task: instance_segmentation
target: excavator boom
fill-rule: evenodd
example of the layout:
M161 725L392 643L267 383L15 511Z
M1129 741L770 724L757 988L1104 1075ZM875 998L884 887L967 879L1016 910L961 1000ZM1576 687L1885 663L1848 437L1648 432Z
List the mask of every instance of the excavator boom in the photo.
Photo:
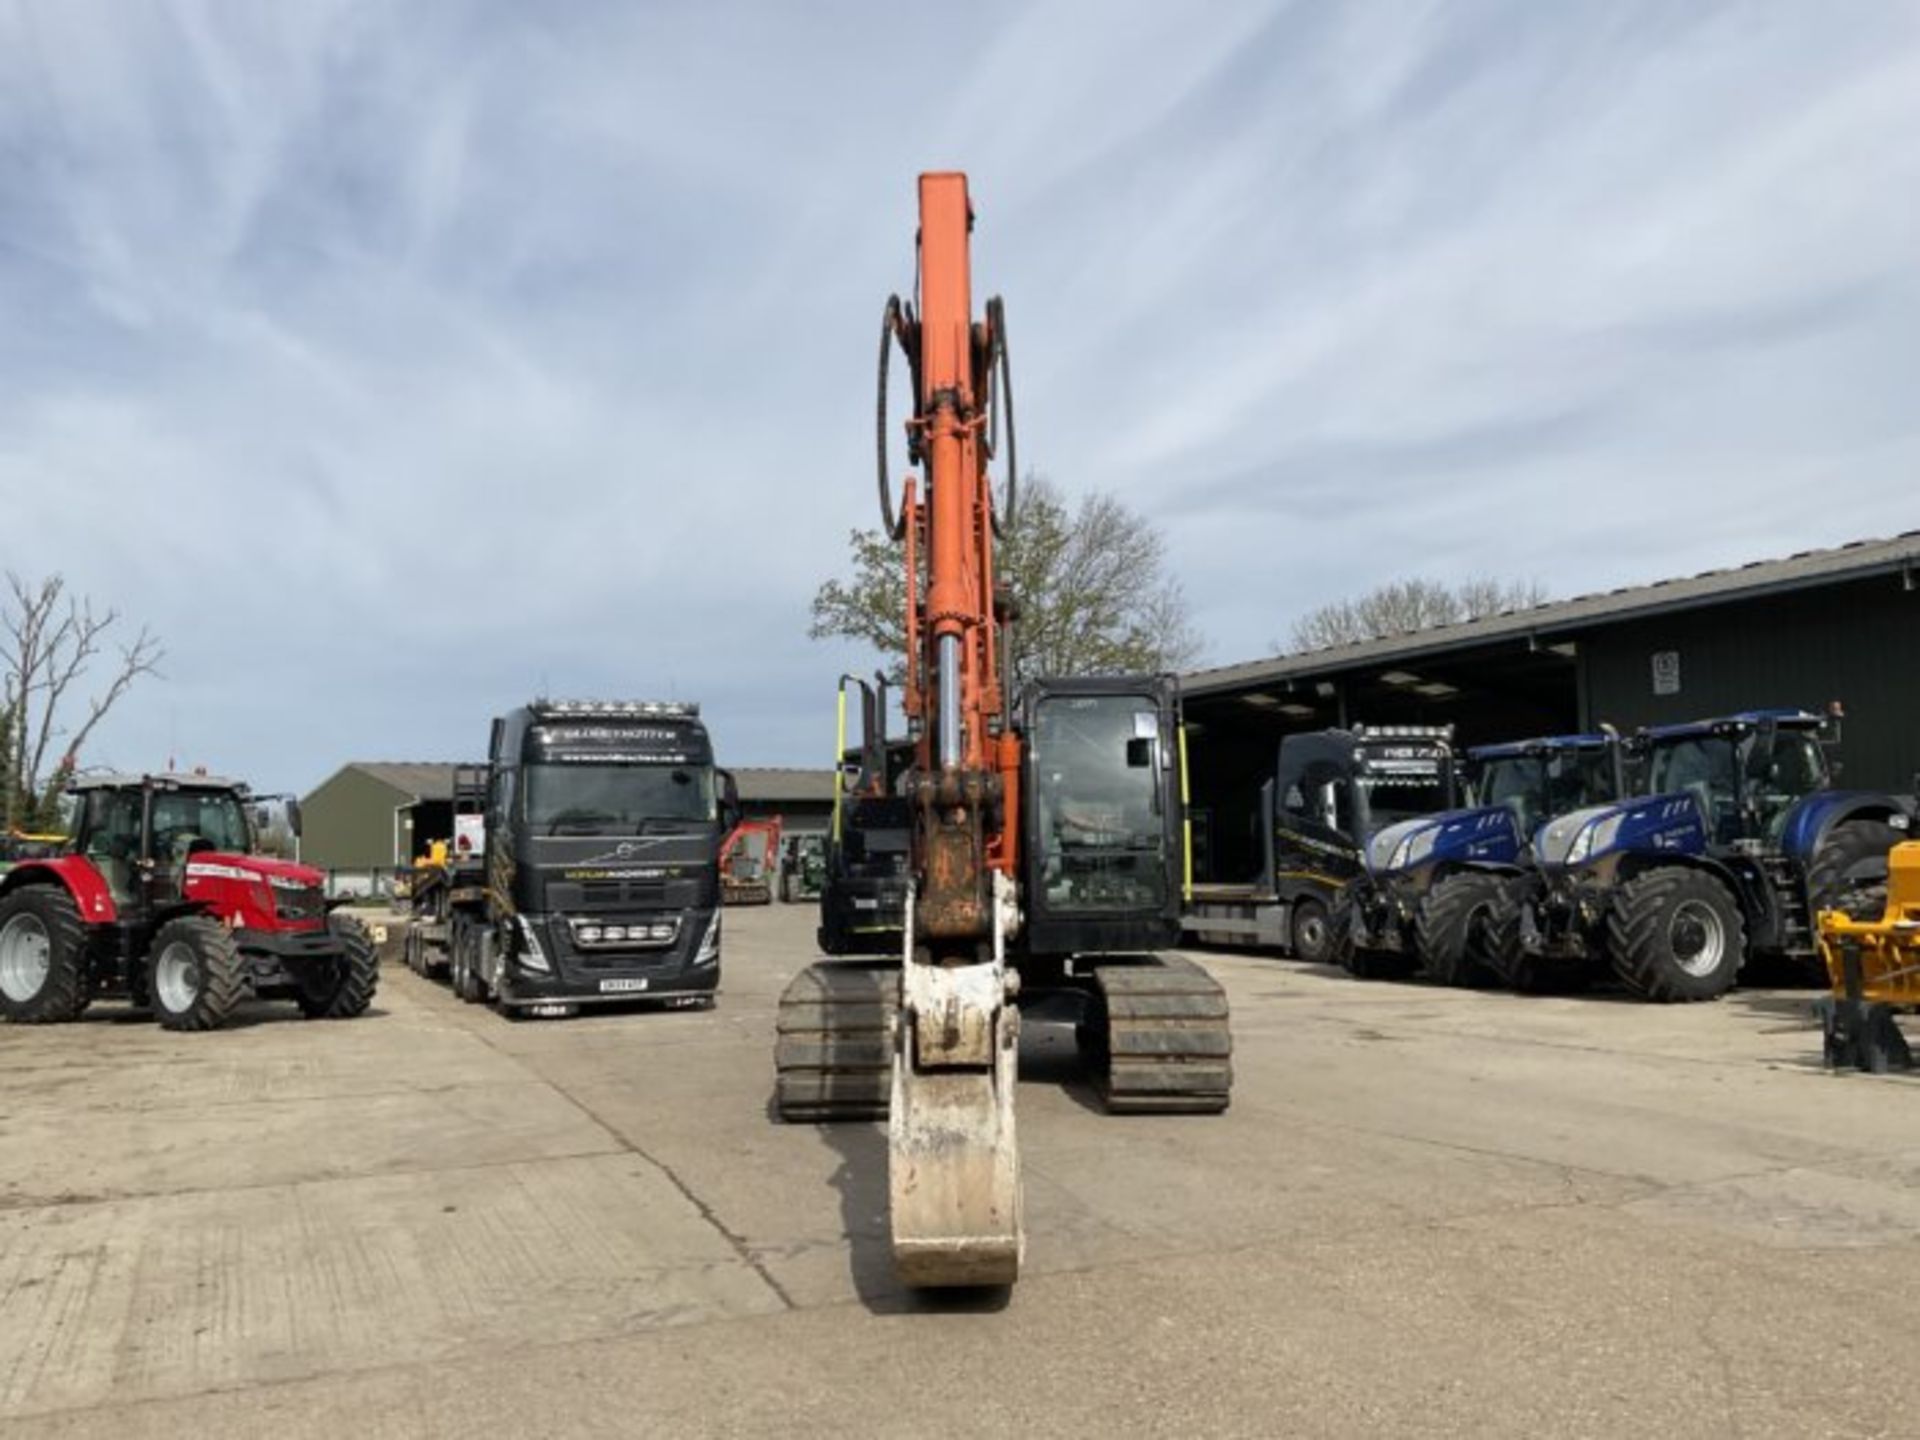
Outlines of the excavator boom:
M912 883L904 945L901 1000L893 1037L889 1115L889 1182L894 1259L903 1282L922 1287L1007 1284L1016 1279L1023 1244L1013 1103L1019 1016L1011 1001L1005 942L1017 916L1011 873L1014 835L1009 791L1018 780L1018 741L1003 721L1004 697L994 605L992 493L985 468L992 333L972 316L969 250L972 217L964 175L948 173L920 177L920 303L898 327L917 383L909 446L926 467L924 502L909 479L903 512L909 532L907 713L918 751L904 788L913 810Z

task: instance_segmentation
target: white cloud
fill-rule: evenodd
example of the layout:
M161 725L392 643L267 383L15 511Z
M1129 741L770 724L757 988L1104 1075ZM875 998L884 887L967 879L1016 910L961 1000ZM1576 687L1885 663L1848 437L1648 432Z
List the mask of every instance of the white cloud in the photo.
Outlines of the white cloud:
M1219 661L1258 651L1301 608L1406 571L1517 573L1584 590L1908 526L1920 431L1909 398L1920 357L1920 150L1920 43L1907 6L1651 6L999 5L956 27L946 13L870 4L599 7L43 3L0 14L0 482L8 563L54 569L164 633L170 680L135 696L101 741L122 764L201 759L276 786L310 784L344 757L469 754L493 711L541 688L697 695L737 764L813 760L827 735L830 678L862 656L804 639L806 597L872 513L870 376L880 298L911 283L914 171L959 164L974 174L980 292L1008 295L1025 457L1069 486L1106 486L1162 517Z

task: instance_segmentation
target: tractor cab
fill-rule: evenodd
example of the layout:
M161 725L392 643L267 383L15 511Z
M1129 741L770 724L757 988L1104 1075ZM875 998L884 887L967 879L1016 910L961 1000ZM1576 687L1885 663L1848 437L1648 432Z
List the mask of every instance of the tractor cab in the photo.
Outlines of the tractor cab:
M100 874L118 912L125 917L180 903L185 895L189 859L198 855L249 856L255 844L243 786L210 777L104 777L79 780L71 787L76 803L71 847Z
M1572 811L1615 800L1627 793L1622 745L1618 734L1607 728L1602 733L1559 736L1478 747L1468 752L1468 794L1473 805L1491 808L1502 807L1511 813L1524 846L1550 819Z
M1637 738L1646 768L1646 791L1652 795L1686 794L1692 797L1703 818L1709 845L1779 848L1793 808L1810 795L1829 788L1833 779L1825 745L1829 722L1809 711L1751 711L1733 717L1650 729Z

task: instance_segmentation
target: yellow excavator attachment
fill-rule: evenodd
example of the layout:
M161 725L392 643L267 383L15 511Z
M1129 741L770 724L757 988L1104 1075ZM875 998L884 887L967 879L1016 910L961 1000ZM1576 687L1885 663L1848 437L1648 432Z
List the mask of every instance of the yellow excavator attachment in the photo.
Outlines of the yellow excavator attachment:
M1883 903L1871 904L1877 897L1866 894L1856 897L1853 916L1840 909L1822 911L1817 918L1819 942L1834 994L1818 1005L1825 1032L1826 1059L1829 1066L1877 1071L1913 1068L1911 1049L1894 1020L1895 1011L1920 1006L1920 843L1908 842L1894 846L1888 857L1888 882Z
M913 1288L1006 1286L1017 1280L1024 1249L1014 1101L1020 1023L1003 948L1013 909L1010 881L996 874L992 956L983 963L953 965L914 960L914 899L908 898L901 1006L894 1030L889 1118L889 1177L892 1250L897 1276Z

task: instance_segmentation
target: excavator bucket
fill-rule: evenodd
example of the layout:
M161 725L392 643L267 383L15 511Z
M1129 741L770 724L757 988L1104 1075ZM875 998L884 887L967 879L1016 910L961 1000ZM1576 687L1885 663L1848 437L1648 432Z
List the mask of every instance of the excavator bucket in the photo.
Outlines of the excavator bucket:
M1014 1102L1020 1016L1008 995L1000 926L996 924L993 959L973 965L940 965L906 959L901 1006L895 1030L889 1120L889 1178L893 1258L901 1283L916 1288L1007 1286L1017 1279L1024 1248ZM911 901L907 934L913 935Z

